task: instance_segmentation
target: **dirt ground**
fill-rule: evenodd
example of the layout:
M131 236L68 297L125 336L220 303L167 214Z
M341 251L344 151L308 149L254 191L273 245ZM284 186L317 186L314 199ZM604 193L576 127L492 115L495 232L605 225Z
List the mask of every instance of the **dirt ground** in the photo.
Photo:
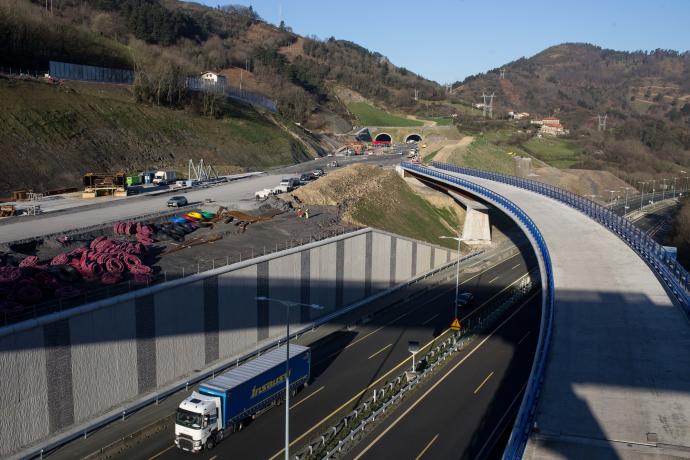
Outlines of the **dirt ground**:
M450 155L459 149L465 149L475 138L471 136L464 136L460 141L449 144L443 145L434 158L435 161L444 162L448 162ZM437 145L433 145L432 148L427 149L428 152L431 153L439 147Z

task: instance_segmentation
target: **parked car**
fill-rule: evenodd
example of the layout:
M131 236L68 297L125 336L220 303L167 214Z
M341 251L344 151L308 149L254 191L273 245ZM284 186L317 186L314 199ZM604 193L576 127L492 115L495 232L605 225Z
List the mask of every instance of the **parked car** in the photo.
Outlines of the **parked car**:
M323 170L324 169L318 168L312 172L312 175L316 178L323 176L325 174Z
M305 173L300 175L300 182L303 184L307 183L316 179L316 177L311 173Z
M470 305L473 302L474 298L473 294L469 292L462 292L458 297L458 306L461 307Z
M189 203L188 202L187 198L183 196L173 196L168 200L167 205L169 207L178 207L185 206Z

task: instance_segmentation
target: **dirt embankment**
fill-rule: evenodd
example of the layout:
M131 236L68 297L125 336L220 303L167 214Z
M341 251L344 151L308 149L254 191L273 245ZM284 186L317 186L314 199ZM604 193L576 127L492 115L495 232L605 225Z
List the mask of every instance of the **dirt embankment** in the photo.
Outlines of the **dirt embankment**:
M435 161L444 162L448 162L451 154L458 150L465 149L474 141L474 137L470 136L464 136L460 141L449 144L442 147L435 156L434 159Z
M450 247L448 240L439 239L438 236L452 233L462 220L456 206L452 201L435 196L420 195L404 180L395 171L375 166L357 164L331 172L326 176L299 189L291 194L307 207L317 205L336 206L343 222L359 226L370 226L413 238Z

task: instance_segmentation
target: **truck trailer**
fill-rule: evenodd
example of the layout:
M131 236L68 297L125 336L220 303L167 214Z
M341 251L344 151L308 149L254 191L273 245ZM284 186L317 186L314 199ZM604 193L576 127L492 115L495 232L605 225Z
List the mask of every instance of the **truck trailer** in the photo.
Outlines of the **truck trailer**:
M177 177L175 171L156 171L153 181L154 184L161 185L170 184L175 182Z
M188 397L180 403L176 413L175 424L175 444L178 448L195 453L205 449L211 449L227 435L242 429L246 422L281 402L284 398L286 377L289 377L291 393L295 393L309 382L311 356L309 347L293 344L290 347L289 370L286 374L286 347L282 346L239 366L204 383Z

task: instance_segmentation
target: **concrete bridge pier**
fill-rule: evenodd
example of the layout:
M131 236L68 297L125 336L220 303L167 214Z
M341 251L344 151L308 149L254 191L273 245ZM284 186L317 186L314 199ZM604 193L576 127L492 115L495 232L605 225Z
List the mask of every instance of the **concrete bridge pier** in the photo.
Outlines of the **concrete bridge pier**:
M488 211L488 207L483 204L471 199L464 195L448 190L449 195L457 202L465 207L466 211L462 237L465 243L470 244L491 244L491 229Z

